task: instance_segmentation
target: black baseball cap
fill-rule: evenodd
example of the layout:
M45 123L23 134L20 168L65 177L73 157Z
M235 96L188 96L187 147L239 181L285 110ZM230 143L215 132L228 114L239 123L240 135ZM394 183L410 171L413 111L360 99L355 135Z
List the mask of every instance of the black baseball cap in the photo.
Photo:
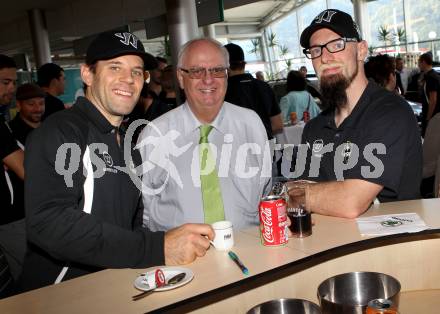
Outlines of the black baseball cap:
M135 35L129 32L115 31L108 31L99 34L91 43L87 49L86 58L86 64L92 64L100 60L106 60L125 55L138 55L144 60L144 68L147 70L155 69L157 66L157 61L153 56L146 52L142 43Z
M227 50L229 54L229 63L240 63L244 62L244 53L242 48L238 45L231 43L229 43L224 46Z
M302 32L300 39L300 43L302 47L306 48L306 49L310 47L310 39L314 32L322 28L327 28L335 32L343 37L350 38L355 38L359 41L363 40L362 39L360 33L359 27L349 14L339 10L335 9L328 9L323 11L317 16L313 20L309 26Z
M33 98L38 98L36 97L44 98L46 94L42 88L35 84L27 83L21 85L17 88L16 95L16 99L19 100L25 100Z

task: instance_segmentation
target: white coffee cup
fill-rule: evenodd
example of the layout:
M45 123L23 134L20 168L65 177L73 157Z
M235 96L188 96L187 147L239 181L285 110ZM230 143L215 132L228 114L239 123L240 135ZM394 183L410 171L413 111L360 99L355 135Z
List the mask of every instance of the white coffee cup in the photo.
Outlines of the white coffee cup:
M212 224L215 233L215 237L213 241L213 242L215 249L223 251L228 250L232 248L234 244L233 232L232 223L229 221L219 221Z

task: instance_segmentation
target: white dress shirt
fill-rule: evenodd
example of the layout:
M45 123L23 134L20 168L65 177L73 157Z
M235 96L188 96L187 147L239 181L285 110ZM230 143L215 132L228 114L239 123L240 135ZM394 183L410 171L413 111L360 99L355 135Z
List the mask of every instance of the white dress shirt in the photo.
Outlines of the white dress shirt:
M143 221L145 226L154 231L165 231L185 223L204 223L204 215L200 181L199 153L200 123L191 111L190 106L186 103L163 115L146 126L140 135L137 146L142 156L143 166L142 190L144 209ZM208 137L212 154L216 155L216 167L220 183L224 206L225 218L233 223L234 228L239 229L258 223L258 206L260 198L269 192L270 188L272 165L270 151L264 126L258 116L254 111L225 102L212 124L213 128Z

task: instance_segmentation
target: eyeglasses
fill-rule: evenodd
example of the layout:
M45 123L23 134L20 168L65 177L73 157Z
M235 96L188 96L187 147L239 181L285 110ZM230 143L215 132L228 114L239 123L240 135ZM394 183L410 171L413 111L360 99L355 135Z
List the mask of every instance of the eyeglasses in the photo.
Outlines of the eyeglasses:
M196 68L183 69L185 68L181 68L179 69L187 74L188 74L189 78L194 79L200 79L205 76L206 76L208 71L210 73L211 77L216 78L225 78L227 75L227 68L225 67L215 67L211 68L195 67Z
M303 51L307 58L312 59L319 58L322 54L323 48L326 48L328 52L333 53L335 53L344 50L346 45L346 42L357 42L359 41L355 38L340 38L327 42L326 44L313 46L307 49L303 49Z

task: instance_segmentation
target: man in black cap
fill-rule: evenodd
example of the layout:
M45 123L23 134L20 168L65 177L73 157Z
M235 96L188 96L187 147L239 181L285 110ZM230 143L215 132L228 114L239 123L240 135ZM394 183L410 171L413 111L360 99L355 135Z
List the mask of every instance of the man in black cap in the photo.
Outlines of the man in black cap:
M228 50L230 67L229 71L228 86L225 101L253 110L258 114L265 127L268 139L272 139L274 134L283 132L283 122L280 109L274 93L268 84L262 81L256 79L250 74L245 72L245 67L246 63L244 59L244 53L241 47L232 43L230 43L224 46Z
M362 40L357 25L347 13L337 10L329 9L320 13L301 34L300 42L307 57L311 59L319 80L325 109L321 114L306 125L303 133L302 142L308 146L307 161L303 178L320 182L307 185L305 191L306 206L310 210L321 214L353 218L366 211L376 197L382 202L419 198L422 159L420 135L414 115L410 107L403 99L367 80L364 71L364 61L368 52L367 43Z
M32 131L40 125L44 111L44 103L45 93L38 85L26 83L17 88L16 97L16 104L18 112L14 118L8 123L17 144L24 151L26 139L30 132ZM8 170L7 173L10 179L10 187L13 198L12 206L13 220L16 221L24 218L24 185L23 178L20 178L14 171Z
M15 137L23 149L28 135L31 131L40 126L45 109L45 92L36 84L27 83L18 87L16 95L16 99L17 113L14 119L9 124Z
M26 148L25 168L27 172L25 186L26 218L29 246L25 261L21 282L24 291L55 283L106 268L143 268L155 265L172 265L188 263L205 254L214 235L211 226L203 224L187 224L165 232L154 232L141 228L137 213L143 214L134 166L140 164L140 156L128 145L132 143L127 138L127 147L124 147L124 132L120 127L123 117L131 112L137 101L144 83L144 70L156 68L156 61L150 54L146 53L142 44L133 33L112 31L99 34L89 46L86 57L86 64L81 66L81 76L86 88L85 97L79 97L72 109L59 113L56 119L50 119L32 133Z

